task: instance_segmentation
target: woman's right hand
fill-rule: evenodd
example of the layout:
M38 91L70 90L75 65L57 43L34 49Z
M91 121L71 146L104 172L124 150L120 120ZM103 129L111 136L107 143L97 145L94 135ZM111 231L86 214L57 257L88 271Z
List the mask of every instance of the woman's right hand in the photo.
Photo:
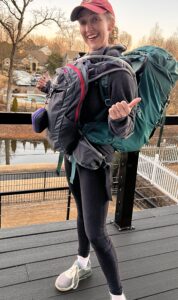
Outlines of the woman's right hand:
M48 81L51 81L51 78L48 72L47 72L45 73L44 73L40 79L38 81L36 87L40 90L42 91L43 89L46 85Z
M116 120L121 119L127 117L130 113L133 107L134 107L142 100L140 99L142 98L138 97L134 99L129 103L124 100L115 104L113 104L109 110L109 116L112 120Z

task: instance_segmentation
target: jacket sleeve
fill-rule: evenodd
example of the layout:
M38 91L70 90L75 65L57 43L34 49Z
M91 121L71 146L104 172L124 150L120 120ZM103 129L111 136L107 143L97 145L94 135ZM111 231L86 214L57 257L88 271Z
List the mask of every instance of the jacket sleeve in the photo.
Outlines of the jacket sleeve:
M41 89L42 92L48 94L50 90L51 84L51 80L47 81L46 85L43 87Z
M121 72L116 72L111 74L109 78L109 93L111 101L111 105L121 101L124 100L128 102L131 102L138 95L137 91L137 87L136 80L133 79L132 75L125 71L119 71ZM113 134L118 136L122 138L127 138L133 132L134 128L136 112L136 108L133 108L129 115L126 117L120 119L114 120L113 120L109 117L108 116L108 121L109 129L112 133Z

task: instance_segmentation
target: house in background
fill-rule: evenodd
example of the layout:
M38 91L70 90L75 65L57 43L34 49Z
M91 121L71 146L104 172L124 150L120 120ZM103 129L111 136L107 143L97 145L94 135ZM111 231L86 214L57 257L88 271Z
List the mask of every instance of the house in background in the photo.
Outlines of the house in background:
M48 46L45 46L39 49L39 50L45 54L45 55L49 56L53 53L52 52L49 48Z
M25 50L21 49L20 52L19 50L14 61L14 69L21 70L25 70L31 73L42 72L46 69L48 59L52 52L51 51L48 47L49 46L46 46L39 49ZM3 59L2 63L2 67L3 69L8 71L10 64L10 59L11 58L7 57Z
M5 58L2 62L2 69L4 70L8 70L10 65L10 58L6 57L8 58Z
M10 56L12 48L12 46L7 42L4 41L0 42L0 67L1 71L5 71L7 72L9 68L10 64Z
M47 64L48 58L51 54L51 50L48 47L44 47L38 50L34 50L26 51L26 55L25 56L21 61L22 66L31 73L39 72L43 72L45 69Z

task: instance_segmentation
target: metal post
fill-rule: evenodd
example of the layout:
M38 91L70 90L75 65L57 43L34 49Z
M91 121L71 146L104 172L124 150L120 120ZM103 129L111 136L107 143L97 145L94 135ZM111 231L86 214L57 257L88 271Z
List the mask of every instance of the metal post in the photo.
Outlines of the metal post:
M69 188L68 193L68 198L67 207L67 211L66 220L69 220L70 215L70 211L71 199L71 192Z
M163 124L160 128L159 135L157 143L157 147L160 147L161 146L161 142L163 134L164 129L164 125Z
M114 224L120 229L118 230L132 230L133 228L131 224L132 222L132 217L134 202L134 195L136 182L137 168L138 162L139 152L132 152L128 153L122 153L121 156L119 173L117 198L115 216Z
M2 208L1 195L0 196L0 229L2 225Z
M46 171L44 171L44 183L43 187L44 189L43 196L43 200L45 200L45 195L46 181Z

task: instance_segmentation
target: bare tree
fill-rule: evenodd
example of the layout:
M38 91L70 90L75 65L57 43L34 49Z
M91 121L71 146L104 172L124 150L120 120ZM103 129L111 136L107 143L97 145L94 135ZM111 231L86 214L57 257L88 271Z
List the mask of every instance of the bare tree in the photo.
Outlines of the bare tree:
M70 24L66 24L68 25L63 26L62 30L63 32L63 34L65 38L67 41L68 45L68 49L71 50L72 50L74 43L74 42L76 38L78 33L77 32L76 25Z
M167 38L166 42L165 43L165 48L174 55L177 60L178 58L178 29L174 34Z
M33 43L39 47L43 47L44 45L48 45L50 44L50 40L52 39L48 39L48 37L43 35L31 34L30 34L28 38L28 39L32 40Z
M148 39L148 43L151 45L154 45L160 47L164 47L164 38L162 34L162 30L157 22L154 27L151 29L150 34Z
M119 36L119 39L120 43L124 45L124 47L125 45L128 51L131 47L132 43L132 36L128 33L126 31L122 31Z
M79 27L75 24L73 24L69 23L66 19L66 22L61 25L60 23L60 32L62 32L62 34L60 37L61 44L62 44L64 48L71 51L72 50L85 51L85 44L80 34Z
M138 42L138 47L146 45L152 45L165 48L165 40L162 34L162 30L157 22L152 29L150 31L149 36L143 36Z
M128 33L124 31L122 31L120 32L117 26L115 26L109 36L109 43L112 45L118 44L120 43L124 45L128 50L131 46L132 42L132 36Z
M10 110L12 79L14 60L16 52L22 41L36 28L40 25L45 24L50 21L55 21L59 25L62 20L63 16L59 9L57 15L55 9L53 10L43 9L36 11L31 12L32 17L32 21L27 25L25 22L25 18L27 14L29 6L35 0L0 0L0 24L4 29L7 33L9 37L12 44L12 48L10 56L10 65L8 75L7 98L7 111L11 111Z

